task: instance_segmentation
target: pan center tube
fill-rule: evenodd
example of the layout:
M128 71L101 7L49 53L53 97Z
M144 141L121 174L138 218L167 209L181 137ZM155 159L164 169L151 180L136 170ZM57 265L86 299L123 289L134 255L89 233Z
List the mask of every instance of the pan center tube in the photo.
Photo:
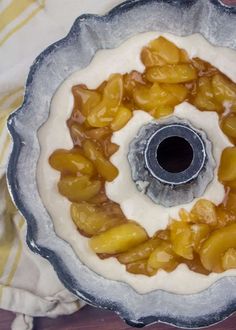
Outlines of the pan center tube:
M157 130L150 138L145 149L145 159L146 167L154 177L164 183L174 185L180 185L192 181L199 173L205 164L207 159L206 154L206 149L205 144L201 136L194 130L188 126L180 123L166 125Z
M145 194L155 203L168 207L175 206L191 202L194 198L201 197L209 184L214 179L214 169L216 165L212 153L212 144L205 132L196 128L188 121L173 116L164 120L154 121L143 126L136 137L130 142L129 149L128 158L131 170L132 178L136 185L138 190Z

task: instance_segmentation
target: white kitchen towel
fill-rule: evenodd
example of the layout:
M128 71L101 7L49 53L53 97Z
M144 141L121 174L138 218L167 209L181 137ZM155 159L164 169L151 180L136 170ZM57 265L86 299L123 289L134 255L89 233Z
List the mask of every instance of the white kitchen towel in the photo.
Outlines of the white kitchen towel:
M21 330L32 330L32 316L46 316L53 317L74 312L85 304L79 300L72 294L65 289L58 279L51 266L46 260L31 252L25 243L26 227L25 221L17 211L12 203L7 189L5 173L11 148L11 141L7 131L6 122L8 115L22 104L24 87L29 68L36 56L49 45L67 34L75 19L82 14L87 13L103 14L122 1L118 0L0 0L0 7L0 308L16 312L17 316L12 325L12 329Z

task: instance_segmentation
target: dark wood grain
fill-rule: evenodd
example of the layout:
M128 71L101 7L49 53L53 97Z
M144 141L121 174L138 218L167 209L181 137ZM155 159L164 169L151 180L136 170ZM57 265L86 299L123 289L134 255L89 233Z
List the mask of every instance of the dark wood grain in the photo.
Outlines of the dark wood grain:
M34 330L102 330L130 330L134 329L123 322L115 313L98 309L88 306L86 306L80 311L69 316L61 316L56 319L42 318L36 318L34 324ZM222 322L210 328L212 330L236 330L236 314L235 314L223 322ZM0 310L0 330L9 330L14 317L13 313L8 312ZM162 324L157 324L146 328L148 330L169 330L180 329Z
M10 329L10 326L12 322L14 319L15 315L13 313L1 310L0 311L0 329L2 330L6 330Z

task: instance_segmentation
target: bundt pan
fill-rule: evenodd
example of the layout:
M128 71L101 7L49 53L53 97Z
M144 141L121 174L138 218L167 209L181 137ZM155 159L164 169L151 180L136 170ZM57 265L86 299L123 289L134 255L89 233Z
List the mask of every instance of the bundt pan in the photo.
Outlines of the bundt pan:
M236 49L236 31L235 26L236 8L225 6L218 0L132 0L121 4L104 16L84 15L77 19L66 37L50 46L38 56L32 66L27 80L25 96L23 105L9 117L8 127L13 140L13 148L7 173L9 190L16 205L26 220L28 225L27 242L31 250L49 260L61 281L70 291L92 305L114 311L130 325L141 327L156 322L162 322L185 328L197 328L211 325L224 319L236 310L236 277L227 277L221 279L206 290L192 295L177 295L162 290L158 290L145 294L139 294L131 287L124 283L107 279L98 275L83 265L69 244L61 239L55 234L52 221L39 196L36 180L36 172L37 162L40 152L40 148L37 136L37 130L48 118L52 96L64 79L77 70L87 66L98 49L116 47L128 38L138 33L157 30L184 36L199 32L211 43Z

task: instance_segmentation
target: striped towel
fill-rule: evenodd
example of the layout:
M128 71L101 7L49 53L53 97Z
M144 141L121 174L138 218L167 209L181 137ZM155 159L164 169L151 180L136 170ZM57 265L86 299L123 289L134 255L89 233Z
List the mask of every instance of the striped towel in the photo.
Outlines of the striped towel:
M29 68L36 56L47 46L66 35L74 21L80 14L91 13L103 14L121 1L117 0L19 0L0 0L0 308L16 312L17 316L12 325L12 329L21 330L32 328L32 316L44 316L55 317L62 314L71 314L85 304L77 300L75 296L66 290L59 281L50 264L44 259L30 251L25 243L26 226L25 222L12 203L7 189L5 174L11 146L11 141L7 131L6 122L9 114L21 105L23 99L24 87Z

